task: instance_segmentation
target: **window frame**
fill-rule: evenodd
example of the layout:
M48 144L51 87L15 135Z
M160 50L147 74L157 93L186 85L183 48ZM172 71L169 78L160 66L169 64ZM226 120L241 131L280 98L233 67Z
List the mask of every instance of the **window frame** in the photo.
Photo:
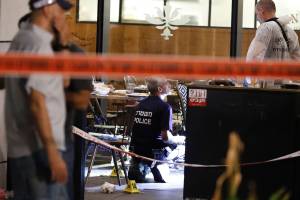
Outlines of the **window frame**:
M111 24L115 24L134 25L152 25L143 20L139 20L141 21L135 20L131 20L127 22L123 20L123 12L124 0L119 0L119 12L118 21L116 22L110 22ZM178 27L190 27L209 28L232 28L229 26L213 26L211 25L212 17L212 8L213 0L208 0L208 19L207 26L199 25L181 25ZM98 22L96 21L87 21L79 20L79 9L80 1L82 0L76 0L76 23L96 24ZM254 20L253 27L242 27L242 29L257 29L257 18L255 14L254 15ZM166 0L161 0L164 5L167 1L168 0ZM258 0L254 0L255 5L257 4ZM300 30L294 30L296 31L300 31Z

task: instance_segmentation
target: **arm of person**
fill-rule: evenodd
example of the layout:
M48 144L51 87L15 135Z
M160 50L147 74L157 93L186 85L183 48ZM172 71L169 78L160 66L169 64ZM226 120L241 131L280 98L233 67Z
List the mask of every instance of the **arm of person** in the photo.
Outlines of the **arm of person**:
M162 138L165 143L172 144L177 144L177 145L181 144L185 144L185 136L173 136L171 132L169 131L161 131Z
M77 92L66 92L66 100L71 103L73 107L79 110L86 110L89 103L90 95L90 91L88 90L81 90Z
M46 98L45 94L48 94L59 86L63 86L63 81L56 76L41 75L31 74L28 79L25 87L29 98L29 104L32 114L35 119L36 123L37 131L48 157L50 171L51 171L52 180L56 182L65 183L67 180L67 170L66 165L61 156L60 152L58 151L56 142L54 138L49 115L49 111L46 104ZM58 81L61 80L61 83Z
M162 139L165 143L172 144L184 144L185 142L185 137L183 136L173 136L170 130L172 130L172 110L170 106L169 108L165 110L165 111L162 115L162 119L161 128L162 126L161 135Z
M264 60L267 49L269 44L271 40L272 32L268 26L267 22L260 25L260 26L257 30L256 34L249 47L246 58L247 61L253 60L257 60L260 61Z
M48 159L50 167L53 182L54 181L56 181L61 183L65 183L67 180L67 170L66 165L57 149L57 147L52 134L52 131L49 118L48 113L45 102L45 96L37 90L31 89L30 98L30 108L33 115L35 119L38 130L38 133L40 137L48 156Z
M295 46L291 52L290 53L292 59L295 60L300 60L300 48L299 43L298 36L295 32L293 35L293 41L295 42Z
M246 60L248 61L255 60L262 61L264 59L266 51L267 48L265 44L259 41L255 40L254 39L251 43L247 53Z

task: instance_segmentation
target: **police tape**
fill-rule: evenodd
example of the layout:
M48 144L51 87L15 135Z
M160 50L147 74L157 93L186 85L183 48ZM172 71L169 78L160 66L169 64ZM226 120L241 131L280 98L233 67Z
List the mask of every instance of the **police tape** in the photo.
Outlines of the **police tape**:
M134 75L138 76L161 75L169 77L179 77L187 79L203 77L238 77L249 76L253 77L288 78L293 79L300 78L300 61L274 61L254 62L256 61L247 62L243 59L231 59L225 58L215 59L201 58L194 56L181 56L137 55L77 55L79 54L50 56L27 54L0 54L0 74L19 75L28 75L34 73L51 73L78 76L102 76L106 75L113 76Z
M168 161L158 160L139 155L132 152L126 151L108 143L89 134L82 130L78 128L73 126L73 133L89 141L105 147L120 153L123 153L133 157L139 158L143 160L151 161L153 166L157 163L162 163L176 165L185 167L202 168L212 168L225 167L226 165L219 164L213 165L194 164L186 163L176 163ZM265 164L275 162L292 159L300 157L300 149L299 151L283 156L265 161L246 163L241 163L240 165L244 167L247 166L251 166Z
M5 164L8 162L6 161L0 161L0 165Z

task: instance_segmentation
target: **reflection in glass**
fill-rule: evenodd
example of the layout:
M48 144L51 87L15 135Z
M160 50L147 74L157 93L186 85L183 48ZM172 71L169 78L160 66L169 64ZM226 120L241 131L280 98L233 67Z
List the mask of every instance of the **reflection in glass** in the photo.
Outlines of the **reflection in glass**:
M154 16L158 15L156 13L156 8L158 8L162 10L163 8L164 3L163 0L123 0L122 13L122 22L127 22L132 23L130 22L139 23L137 22L145 23L145 14L149 14Z
M209 0L169 0L168 3L172 8L172 9L179 8L179 11L180 15L184 15L189 16L190 20L187 25L204 26L208 26L208 18L209 4Z
M224 27L230 27L231 25L231 16L232 0L212 0L211 15L211 26Z

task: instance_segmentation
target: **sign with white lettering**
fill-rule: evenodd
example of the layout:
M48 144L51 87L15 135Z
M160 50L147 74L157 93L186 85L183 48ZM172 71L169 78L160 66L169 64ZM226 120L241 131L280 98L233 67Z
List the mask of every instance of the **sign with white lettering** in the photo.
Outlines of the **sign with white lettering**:
M205 89L189 89L189 93L188 104L190 106L206 106L207 104L207 90Z
M137 124L151 125L152 112L142 111L137 110L135 115L134 122Z

